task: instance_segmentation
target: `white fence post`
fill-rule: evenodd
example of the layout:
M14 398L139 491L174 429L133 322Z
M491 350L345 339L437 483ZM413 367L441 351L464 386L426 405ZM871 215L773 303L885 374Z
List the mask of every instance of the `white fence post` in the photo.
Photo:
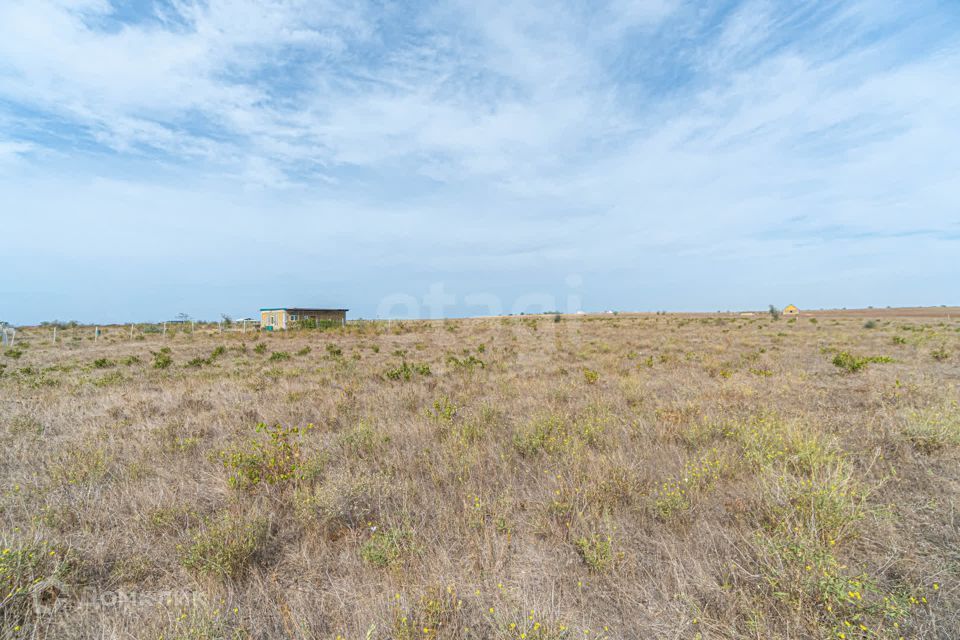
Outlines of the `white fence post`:
M58 327L54 326L53 331L53 343L55 346L56 342L57 332L57 328Z

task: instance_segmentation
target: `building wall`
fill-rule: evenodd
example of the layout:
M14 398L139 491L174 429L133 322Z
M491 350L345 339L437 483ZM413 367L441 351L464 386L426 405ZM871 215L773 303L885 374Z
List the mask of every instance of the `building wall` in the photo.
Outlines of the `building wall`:
M321 312L305 310L299 311L291 310L291 314L296 314L297 320L312 319L319 321L329 321L342 324L345 323L346 313L341 311L329 311Z
M261 311L261 327L265 329L271 327L275 330L287 328L287 314L286 310L269 310L267 311Z
M291 309L282 309L261 311L261 328L266 329L270 327L274 330L288 329L293 323L308 319L313 319L317 321L328 321L340 324L346 324L346 312L333 310L325 311L317 311L306 309Z

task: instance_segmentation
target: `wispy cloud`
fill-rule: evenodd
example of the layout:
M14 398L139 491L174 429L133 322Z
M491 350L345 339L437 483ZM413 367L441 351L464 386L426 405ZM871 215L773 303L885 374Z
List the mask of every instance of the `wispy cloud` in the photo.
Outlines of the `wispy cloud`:
M400 5L272 0L157 0L123 4L100 0L13 0L0 7L0 193L11 211L33 212L11 222L24 239L15 253L54 260L89 231L77 221L105 211L113 223L93 244L106 251L119 238L143 252L160 237L179 244L183 263L208 264L202 249L237 222L228 252L240 260L267 242L311 261L321 249L363 272L378 259L394 267L388 285L364 281L370 296L402 285L404 269L441 279L456 271L473 283L486 273L536 269L561 277L574 271L616 278L666 267L689 288L672 302L722 298L743 306L769 288L701 290L697 273L722 270L734 277L782 255L768 274L830 304L841 294L827 292L836 252L857 251L877 269L959 275L947 259L957 251L958 215L954 183L960 172L960 81L960 8L932 0L896 6L876 0L792 4L759 0L701 3L662 0L496 6L456 1L419 10ZM176 234L140 235L143 215L163 216L199 239L195 246ZM61 238L33 239L30 227L39 220L64 232ZM598 306L647 306L618 299L612 285ZM512 278L492 274L491 290ZM936 277L923 295L938 295ZM805 285L793 276L805 264Z

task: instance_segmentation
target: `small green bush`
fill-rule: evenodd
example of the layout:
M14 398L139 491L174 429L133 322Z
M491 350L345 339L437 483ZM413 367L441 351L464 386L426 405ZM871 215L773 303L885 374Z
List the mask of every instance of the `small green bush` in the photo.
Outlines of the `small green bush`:
M399 366L388 369L383 375L390 380L398 380L408 381L412 379L414 373L423 376L430 376L432 373L428 364L424 363L416 363L411 365L405 361Z
M470 371L476 368L482 369L485 368L485 363L480 359L472 355L469 355L461 359L451 354L447 359L447 363L457 369L462 369ZM483 352L479 348L478 351Z
M157 352L151 352L154 357L153 367L157 369L165 369L171 366L173 362L170 347L163 347Z
M113 361L107 358L100 358L93 361L93 367L97 369L104 369L113 367L115 364Z
M575 543L576 548L581 558L591 571L596 572L601 572L608 568L613 560L612 547L612 537L595 534L589 537L580 537Z
M178 547L182 554L181 562L184 567L199 574L209 574L227 578L236 578L242 575L255 561L256 554L264 548L268 537L269 529L266 519L260 518L246 519L224 513L218 520L208 524L195 534L190 545L185 548L182 545Z
M934 360L939 361L944 361L950 358L950 354L944 345L937 349L931 352L931 356Z
M288 352L281 351L277 351L272 353L269 359L271 361L284 361L292 359Z
M412 548L412 532L406 529L392 527L382 531L374 531L370 538L361 546L360 553L362 559L373 566L383 568L400 563L403 558Z
M285 483L300 477L303 458L301 448L302 436L313 429L313 425L285 427L281 425L268 426L260 422L255 428L256 433L265 436L252 439L230 450L224 450L219 453L219 458L224 467L230 472L229 482L232 487L247 489L264 482L270 484Z
M853 355L847 352L838 352L831 362L836 366L850 373L858 372L866 368L869 363L889 363L894 361L890 358L885 356L862 357Z

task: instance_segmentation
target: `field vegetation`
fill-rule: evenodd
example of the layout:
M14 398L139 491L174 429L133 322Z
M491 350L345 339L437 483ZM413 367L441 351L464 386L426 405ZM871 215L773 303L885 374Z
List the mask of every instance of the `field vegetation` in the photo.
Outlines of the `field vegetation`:
M15 347L0 354L0 622L4 638L468 638L510 640L681 638L956 639L960 633L960 322L948 319L803 317L550 316L383 323L259 334L206 326L164 333L106 327L96 339L87 327L64 327L54 345L50 326L19 330Z

